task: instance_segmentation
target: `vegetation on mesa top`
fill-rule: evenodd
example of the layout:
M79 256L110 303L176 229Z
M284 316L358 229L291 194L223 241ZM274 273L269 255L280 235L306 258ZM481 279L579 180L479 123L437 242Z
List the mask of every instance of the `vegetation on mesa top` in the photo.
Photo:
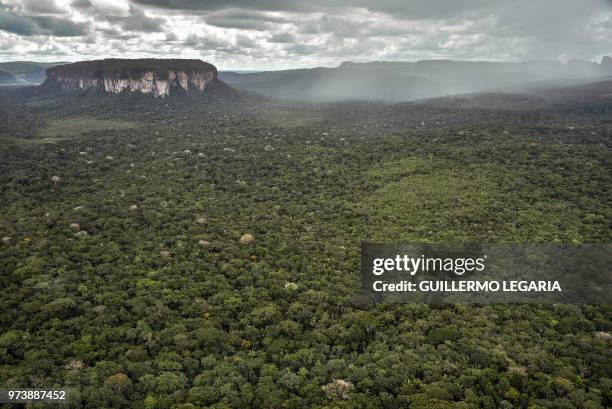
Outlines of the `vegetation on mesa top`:
M111 59L84 61L52 67L46 70L47 78L61 76L87 78L97 78L106 76L123 78L140 77L146 72L153 71L158 78L167 78L170 71L181 71L202 72L213 71L215 76L217 71L215 66L198 59L149 59Z

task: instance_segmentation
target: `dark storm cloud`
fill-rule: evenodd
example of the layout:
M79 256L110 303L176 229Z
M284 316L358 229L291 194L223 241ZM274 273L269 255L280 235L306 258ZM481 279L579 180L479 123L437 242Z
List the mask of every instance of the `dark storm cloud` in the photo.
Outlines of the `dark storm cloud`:
M305 12L314 12L324 10L344 8L362 8L372 11L409 16L416 18L435 18L446 17L476 9L491 2L490 0L430 0L426 1L418 0L379 0L375 1L367 0L328 0L297 1L275 0L209 0L205 1L189 0L134 0L134 3L173 10L208 11L219 10L231 7L253 10Z
M25 10L31 13L59 14L63 14L67 13L67 10L60 8L54 1L50 0L45 1L37 0L23 0L23 6Z
M82 23L78 23L62 18L46 16L39 16L35 17L31 17L38 25L41 28L42 34L48 34L56 36L62 36L66 37L81 36L87 33L86 24Z
M261 0L257 1L241 0L230 0L226 1L220 0L203 1L193 0L133 0L134 3L149 6L178 11L186 10L191 11L212 11L230 8L237 8L251 10L282 11L304 11L312 8L310 6L303 6L300 1L292 2L277 0Z
M16 34L21 35L27 36L34 35L38 29L37 24L33 20L29 18L23 17L15 13L5 10L0 10L0 30Z
M23 36L48 35L63 37L74 37L86 34L86 24L74 22L68 19L52 16L30 16L24 15L8 10L0 10L0 30Z
M94 6L92 4L89 0L76 0L71 3L71 7L78 9L86 9Z
M227 9L205 15L203 19L207 24L218 27L225 28L232 28L248 30L264 31L272 28L276 24L280 24L290 22L286 19L272 16L258 12L234 9Z

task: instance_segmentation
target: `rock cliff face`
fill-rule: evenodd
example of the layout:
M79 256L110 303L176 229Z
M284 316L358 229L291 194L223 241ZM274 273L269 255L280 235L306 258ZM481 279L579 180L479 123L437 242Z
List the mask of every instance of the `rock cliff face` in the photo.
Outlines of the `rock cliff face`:
M169 96L172 91L181 90L188 92L201 92L217 82L217 69L212 65L199 60L177 59L107 59L101 60L87 61L53 67L46 70L46 79L43 86L55 86L65 90L81 91L96 90L112 93L119 93L125 91L141 92L161 97Z

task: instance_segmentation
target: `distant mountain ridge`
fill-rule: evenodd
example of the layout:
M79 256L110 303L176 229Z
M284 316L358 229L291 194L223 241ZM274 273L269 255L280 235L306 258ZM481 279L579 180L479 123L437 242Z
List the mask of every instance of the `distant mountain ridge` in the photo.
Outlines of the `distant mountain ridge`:
M45 63L29 61L13 61L11 62L6 62L0 63L0 70L10 73L14 78L11 83L20 84L41 84L45 79L45 69L57 65L67 64L67 62L55 62Z
M17 80L15 76L9 72L3 71L0 70L0 84L8 84L15 83Z
M233 86L269 96L289 99L306 100L371 99L371 95L376 95L378 99L395 99L399 95L408 93L414 97L419 98L427 97L433 88L437 90L437 85L428 79L420 76L399 74L393 77L385 77L361 70L348 73L342 68L316 68L314 69L302 69L243 74L221 72L220 77L223 81Z
M403 101L457 94L491 91L502 91L523 92L528 88L542 82L557 82L561 84L602 79L612 76L612 59L605 56L600 64L574 59L565 64L553 61L501 62L438 60L424 60L413 62L389 62L379 61L363 63L345 62L335 68L324 68L302 69L248 73L220 72L220 78L232 86L274 97L301 100L324 101L349 100L353 99Z

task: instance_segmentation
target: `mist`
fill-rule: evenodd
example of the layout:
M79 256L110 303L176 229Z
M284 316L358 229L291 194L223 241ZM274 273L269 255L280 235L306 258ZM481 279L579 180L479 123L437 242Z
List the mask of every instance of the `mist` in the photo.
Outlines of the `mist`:
M406 101L460 94L487 92L528 92L534 88L587 83L601 80L612 79L612 59L604 57L600 64L574 59L564 63L553 61L537 60L517 63L480 61L426 60L414 62L380 62L358 63L346 62L335 68L321 68L272 71L252 73L220 72L220 79L237 88L257 92L264 95L283 99L322 102L344 101L349 100Z

